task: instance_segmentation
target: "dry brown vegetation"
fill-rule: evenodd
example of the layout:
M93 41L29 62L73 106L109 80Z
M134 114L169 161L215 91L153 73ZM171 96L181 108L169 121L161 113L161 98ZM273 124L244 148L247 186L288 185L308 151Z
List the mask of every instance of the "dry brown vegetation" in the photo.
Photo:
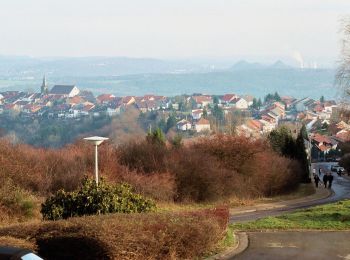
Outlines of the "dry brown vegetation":
M166 173L174 178L174 187L169 194L175 190L174 201L212 201L231 196L249 198L264 196L271 196L287 192L295 188L300 180L301 172L299 164L295 161L283 157L272 151L268 143L262 140L253 140L243 137L221 135L202 139L194 143L178 148L168 147L146 141L134 142L121 146L118 152L119 162L142 175L147 176L162 175Z
M228 211L224 209L218 209L182 214L161 214L157 213L147 214L117 214L69 219L64 221L48 222L13 226L0 229L0 242L3 235L15 242L37 250L42 257L49 259L188 259L200 256L215 248L219 240L223 238L228 220Z
M100 175L112 182L126 182L132 185L135 191L163 203L192 202L221 202L232 197L246 199L282 194L296 187L300 179L300 168L297 162L283 157L272 151L267 142L260 140L251 140L244 137L230 136L212 136L184 146L173 146L147 140L134 141L117 147L111 144L105 143L99 148L100 160ZM0 241L6 237L16 245L25 245L30 248L37 248L40 255L52 259L183 259L197 257L211 250L223 236L227 225L228 213L226 209L213 212L207 210L194 213L173 212L125 215L121 214L68 219L64 221L27 223L12 227L0 229ZM85 175L93 176L94 164L93 148L88 144L82 142L59 149L39 149L20 144L14 145L2 140L0 146L0 223L4 224L26 221L32 218L38 219L39 205L43 198L60 189L75 190Z
M173 201L213 201L230 196L252 198L260 196L271 196L284 193L296 187L300 179L300 170L298 164L294 161L280 156L271 150L268 143L262 140L251 140L244 137L230 136L216 136L209 138L204 138L192 144L175 148L144 140L131 142L118 147L107 144L101 146L99 150L100 156L100 173L110 181L121 182L126 182L132 185L136 191L158 200ZM26 145L13 145L5 141L0 141L0 191L10 185L27 192L45 197L49 194L63 188L67 190L73 190L77 188L85 174L93 177L93 150L91 146L81 142L58 150L34 148Z

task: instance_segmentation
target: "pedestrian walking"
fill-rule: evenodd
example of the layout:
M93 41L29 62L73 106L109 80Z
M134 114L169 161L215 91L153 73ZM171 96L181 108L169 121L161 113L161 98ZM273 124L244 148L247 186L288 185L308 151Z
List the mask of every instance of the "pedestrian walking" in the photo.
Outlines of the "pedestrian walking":
M313 176L317 175L316 174L316 169L314 167L312 171L313 172Z
M314 177L315 185L317 189L318 187L318 183L319 185L320 180L319 176L315 174Z
M321 166L319 169L319 173L318 173L320 177L321 175Z
M330 173L328 176L328 183L329 181L328 188L330 189L332 186L333 178L334 178L332 174Z
M341 176L342 173L340 169L338 169L337 172L338 176Z
M324 174L323 179L323 183L325 188L327 188L328 179L328 175L326 174Z

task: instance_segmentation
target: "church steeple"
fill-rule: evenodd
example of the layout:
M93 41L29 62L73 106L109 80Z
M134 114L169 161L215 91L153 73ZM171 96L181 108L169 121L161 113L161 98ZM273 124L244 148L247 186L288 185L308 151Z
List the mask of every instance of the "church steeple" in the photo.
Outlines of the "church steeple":
M43 95L48 94L48 87L46 79L46 77L44 74L43 81L43 82L41 86L41 94Z

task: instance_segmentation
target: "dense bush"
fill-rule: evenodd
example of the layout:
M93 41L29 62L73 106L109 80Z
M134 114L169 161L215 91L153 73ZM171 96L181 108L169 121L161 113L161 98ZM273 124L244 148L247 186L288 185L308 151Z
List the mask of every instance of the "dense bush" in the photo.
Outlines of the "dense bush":
M37 215L39 214L38 206L39 202L38 199L29 192L24 190L16 185L11 179L6 179L0 178L1 185L0 186L0 222L4 223L17 220L22 221Z
M218 199L229 195L235 191L226 188L232 184L234 173L233 171L229 171L221 167L218 161L214 157L207 154L195 153L187 149L183 149L173 161L171 164L171 170L175 176L176 188L177 192L176 197L176 201L194 201L198 202Z
M45 222L38 224L26 224L0 228L0 236L9 236L21 239L33 240L37 246L39 255L47 259L190 259L199 258L214 249L225 234L228 220L228 209L223 209L201 211L194 213L189 212L180 214L160 213L138 214L112 214L100 216L78 217L52 222Z
M295 160L286 158L273 151L267 141L261 140L254 140L239 136L221 135L204 138L192 143L186 142L186 145L179 145L175 150L172 145L161 142L158 134L153 137L149 136L142 141L128 143L117 147L105 143L99 147L100 171L101 175L110 181L116 183L125 182L131 184L138 193L162 201L213 201L232 196L253 198L259 196L269 196L286 192L292 189L299 183L302 172ZM21 189L36 193L44 197L61 189L68 191L76 190L79 186L84 175L92 176L94 171L93 150L91 146L85 143L79 143L56 150L38 149L24 145L13 145L0 140L0 177L12 179Z
M54 195L50 197L43 203L41 212L44 219L51 220L65 219L70 217L88 215L112 213L136 213L152 211L155 207L154 202L139 195L132 192L130 186L126 184L112 185L108 184L102 179L98 186L95 181L91 179L85 178L81 187L78 191L72 192L59 191Z
M158 201L165 201L169 202L173 201L176 196L177 190L176 192L176 187L175 178L173 174L169 173L165 173L159 174L155 173L151 174L139 174L135 172L123 172L125 173L119 176L120 180L129 184L133 187L134 191L143 195L149 197Z
M343 155L339 163L340 166L344 167L345 170L349 173L350 173L350 153L347 153Z
M146 140L141 141L137 142L131 142L127 144L121 146L119 150L119 162L123 165L129 166L129 169L144 173L153 173L155 172L160 173L166 171L166 158L168 155L168 150L165 144L158 142L156 138L154 139L157 141L153 141L153 136L148 136Z
M233 195L242 198L252 198L262 196L271 196L287 192L295 188L300 181L301 171L298 163L292 160L280 156L271 150L266 142L259 140L250 140L244 137L226 136L217 136L209 139L203 139L189 147L184 148L169 160L170 168L176 177L177 191L177 199L181 201L186 200L202 201L211 200L215 200L228 197Z

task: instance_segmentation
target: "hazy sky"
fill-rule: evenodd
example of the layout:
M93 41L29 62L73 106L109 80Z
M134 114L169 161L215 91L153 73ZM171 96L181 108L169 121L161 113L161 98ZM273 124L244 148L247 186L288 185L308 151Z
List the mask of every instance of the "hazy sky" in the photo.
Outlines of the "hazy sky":
M0 55L58 56L121 56L167 58L188 58L192 57L215 58L246 57L254 59L263 59L298 56L298 51L307 61L330 62L336 59L339 51L339 22L340 16L350 12L350 0L123 0L0 0Z

